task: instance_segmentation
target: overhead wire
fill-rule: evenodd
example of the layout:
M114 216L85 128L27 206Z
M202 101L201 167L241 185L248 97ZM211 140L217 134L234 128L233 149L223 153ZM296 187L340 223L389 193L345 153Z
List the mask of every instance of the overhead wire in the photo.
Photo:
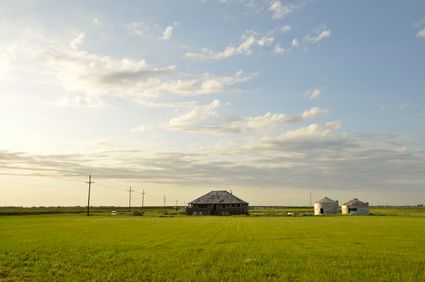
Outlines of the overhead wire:
M80 187L65 187L53 184L38 184L19 181L2 180L2 182L11 183L9 184L27 185L39 187L50 187L64 190L68 190L70 189L83 191L87 189L82 187L84 186L82 184L80 189ZM114 184L114 186L105 183L101 181L100 183L98 180L93 183L97 186L98 184L102 189L96 189L95 191L106 195L110 195L105 191L101 190L106 189L124 192L129 192L129 190L124 188L117 188ZM141 195L143 194L148 197L154 199L162 199L165 197L160 195L138 191L139 190L132 190L132 193L136 193ZM79 180L70 179L65 180L68 181L76 182Z

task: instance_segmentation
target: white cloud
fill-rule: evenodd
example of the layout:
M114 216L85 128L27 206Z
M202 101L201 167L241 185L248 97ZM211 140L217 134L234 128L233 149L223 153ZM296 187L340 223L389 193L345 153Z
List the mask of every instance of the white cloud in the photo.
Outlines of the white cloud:
M70 46L73 49L79 49L79 48L82 44L84 41L85 37L85 33L81 32L82 33L79 33L77 37L72 40L71 39Z
M133 22L129 24L128 23L128 28L130 32L131 33L138 36L142 36L143 35L146 28L146 25L144 23L140 22Z
M425 39L425 28L417 32L416 37L420 38Z
M320 89L316 88L317 89L310 90L309 89L306 93L306 95L312 100L319 98L321 96L321 92Z
M131 129L130 131L134 133L143 132L147 132L152 130L152 126L148 125L141 125L137 127Z
M239 46L235 49L237 54L243 54L248 55L252 53L252 47L257 41L255 36L253 35L248 35L250 36L245 36L245 38Z
M283 5L281 1L277 0L271 0L269 4L269 11L271 11L274 19L280 19L293 12L297 7L297 6L291 4Z
M62 51L46 52L41 55L46 59L48 66L55 70L59 79L63 82L66 89L72 92L83 92L91 94L102 94L110 92L123 92L130 93L140 91L141 84L146 86L156 81L159 77L173 74L176 70L176 66L169 66L160 68L147 64L145 60L138 60L130 58L117 59L107 56L101 56L83 51L79 51L68 52L65 50Z
M302 117L303 120L314 119L312 118L317 118L324 115L328 113L328 109L323 109L319 107L314 107L310 109L303 112Z
M37 39L13 46L13 58L25 58L25 60L13 60L14 64L21 69L27 69L32 72L36 69L40 77L40 83L49 84L63 91L51 104L59 107L72 106L97 107L103 105L108 97L115 97L150 107L190 107L194 106L194 101L182 101L180 96L195 96L219 93L234 93L243 91L238 85L253 79L255 75L245 74L241 71L226 75L217 75L209 73L195 73L177 69L175 65L158 66L151 64L140 58L119 58L88 52L78 47L83 43L84 33L80 34L72 39L72 47L61 44L53 38L46 48L46 42L50 36L45 36L41 33L36 35ZM2 47L0 61L0 72L5 75L10 69L9 51ZM170 96L174 96L170 102Z
M294 48L300 48L303 42L304 44L302 45L308 44L312 44L312 45L316 44L325 39L330 37L331 35L331 30L327 29L326 25L323 25L316 27L308 34L303 38L302 43L300 39L296 38L292 39L291 44L291 49Z
M300 40L298 39L293 39L291 42L292 47L297 48L298 48L302 45L300 45Z
M152 88L153 93L158 92L172 93L180 95L187 95L191 96L196 95L200 95L223 92L227 88L232 85L247 81L253 78L250 76L245 76L243 73L239 72L232 76L217 76L205 74L200 77L194 79L184 80L172 80L164 82L156 88Z
M4 75L8 73L9 73L10 67L10 61L8 57L0 55L0 75Z
M414 103L408 102L404 102L398 105L391 105L393 106L385 105L381 106L379 109L380 113L381 112L398 111L403 112L409 109L410 108L416 107L419 105Z
M100 24L100 20L97 18L93 18L92 21L95 25L99 25Z
M274 39L273 37L263 36L263 37L258 40L257 39L257 44L260 46L269 46L273 43Z
M63 96L56 101L57 102L52 103L52 105L60 107L97 107L102 106L102 103L98 96L94 95L74 94L69 94L64 96Z
M274 46L274 50L275 54L282 55L285 53L285 49L283 47L281 43L279 43Z
M293 124L302 122L320 117L328 113L328 110L317 107L311 108L296 116L290 116L280 113L273 113L269 112L259 116L245 117L232 122L228 124L202 125L197 123L207 117L211 117L216 116L215 109L218 104L211 105L197 105L192 108L192 110L178 117L171 120L166 127L172 129L177 129L192 132L201 132L211 134L229 134L242 133L248 130L254 130L256 131L267 130L274 126L286 124ZM199 114L202 112L206 115L204 116Z
M311 124L308 126L289 131L279 137L279 139L283 141L290 140L316 139L320 139L327 138L333 136L340 128L342 124L338 121L327 122L323 127L317 124Z
M331 30L327 29L327 27L323 25L315 28L314 28L312 32L306 36L305 35L304 41L311 44L316 44L321 41L331 36Z
M403 111L404 111L413 106L414 106L414 104L410 102L407 102L400 105L400 110Z
M179 108L190 108L197 104L197 102L196 101L192 101L172 102L164 102L158 101L154 99L141 99L136 101L138 102L138 103L147 107L150 107L155 108L153 107L162 108L170 108L174 109Z
M171 39L173 32L173 26L167 26L164 30L162 34L162 39L167 40Z
M220 60L231 57L237 55L248 55L252 53L255 45L262 47L270 46L273 42L274 38L270 36L263 36L257 39L257 34L248 32L242 36L242 41L239 46L235 47L229 44L224 50L219 52L206 48L202 48L200 52L187 52L184 56L185 58L197 60Z
M172 129L176 129L180 130L185 129L190 129L190 127L196 125L201 121L213 116L217 115L216 109L220 106L220 101L216 99L209 104L205 105L196 105L189 111L180 116L171 119L168 123L166 127Z
M78 178L85 177L88 171L92 172L100 182L110 179L130 181L143 179L147 183L155 183L179 185L183 187L196 187L203 184L220 185L224 183L240 187L253 187L260 186L268 189L276 187L281 191L282 183L286 183L292 192L299 192L302 198L303 191L335 191L346 193L347 199L355 191L369 193L365 186L375 187L380 193L376 201L387 202L389 198L382 199L382 193L399 192L398 196L402 198L400 204L405 203L407 194L413 194L411 202L417 204L417 196L423 194L425 150L416 148L408 148L400 141L402 137L391 135L347 135L338 131L340 125L337 121L322 125L311 125L302 129L297 129L282 135L284 140L277 138L270 139L258 138L257 143L250 146L243 142L232 144L223 144L219 147L211 146L199 148L190 145L187 151L171 152L162 147L151 150L135 149L128 146L124 149L114 148L108 139L101 141L101 149L89 154L33 154L0 150L0 159L8 161L0 162L0 171L13 175L55 176L61 178Z
M266 129L273 125L284 124L291 124L301 122L320 117L328 113L328 109L323 109L319 107L313 107L296 116L290 116L280 113L273 113L269 112L265 114L260 116L250 117L246 117L238 121L233 122L230 127L234 128L238 128L237 132L241 132L248 128L253 129Z
M143 59L125 58L120 59L107 56L103 56L77 49L65 49L57 47L47 51L40 50L32 52L31 56L37 56L40 61L47 62L42 67L47 67L54 73L68 93L76 95L68 104L81 104L72 100L79 101L88 97L107 95L117 96L146 105L147 98L151 99L166 94L189 96L202 95L227 91L231 92L240 91L230 87L234 85L245 82L253 78L252 74L247 76L240 71L233 75L222 76L205 73L201 74L186 73L177 71L177 67L173 65L160 67L149 64ZM67 96L61 103L66 105Z
M292 28L292 27L288 25L284 25L281 29L283 33L284 32L285 33L290 31Z
M265 128L275 124L282 123L289 121L291 118L283 114L278 114L269 112L261 116L251 117L247 117L240 121L234 123L233 126L255 129Z

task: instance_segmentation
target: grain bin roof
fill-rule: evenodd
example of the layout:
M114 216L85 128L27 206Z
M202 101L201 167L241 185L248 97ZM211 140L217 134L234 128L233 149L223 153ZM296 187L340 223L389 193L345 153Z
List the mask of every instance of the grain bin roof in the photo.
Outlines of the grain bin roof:
M324 197L324 198L315 202L315 203L326 204L332 203L333 204L337 202L327 197Z
M196 199L189 203L190 204L236 204L238 203L249 204L230 193L226 191L212 191Z
M368 206L368 203L365 203L361 201L356 198L355 198L351 200L343 204L343 205L352 206Z

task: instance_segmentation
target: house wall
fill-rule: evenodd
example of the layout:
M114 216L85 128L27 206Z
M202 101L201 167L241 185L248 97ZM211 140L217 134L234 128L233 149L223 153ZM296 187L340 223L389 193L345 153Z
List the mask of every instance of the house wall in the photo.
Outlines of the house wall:
M186 214L189 215L233 215L248 214L248 204L240 204L240 207L224 206L220 204L217 204L214 210L214 205L198 205L200 206L195 205L186 208Z
M369 214L369 209L368 205L364 206L356 206L342 205L341 210L342 210L342 214ZM354 208L357 210L352 210Z
M314 206L314 214L317 215L336 214L340 213L339 212L339 209L338 202L334 203L324 203L326 204L320 203L315 203ZM321 213L321 209L323 209L323 213Z

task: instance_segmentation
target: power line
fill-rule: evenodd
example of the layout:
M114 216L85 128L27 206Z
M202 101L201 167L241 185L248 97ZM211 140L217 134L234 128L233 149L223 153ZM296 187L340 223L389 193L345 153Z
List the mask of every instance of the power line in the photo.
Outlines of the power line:
M152 198L159 199L163 199L163 197L160 197L154 196L150 194L147 194L146 192L146 196L148 196Z
M97 182L98 185L104 186L104 188L115 190L120 191L127 191L129 190L119 188L113 187L109 185L105 185L107 184Z
M47 186L47 187L51 187L56 189L69 190L82 190L85 188L73 187L62 187L57 184L37 184L25 182L5 180L1 180L1 183L5 183L4 182L13 184L24 185L31 185L32 187L36 186L37 187L41 187L43 188Z

